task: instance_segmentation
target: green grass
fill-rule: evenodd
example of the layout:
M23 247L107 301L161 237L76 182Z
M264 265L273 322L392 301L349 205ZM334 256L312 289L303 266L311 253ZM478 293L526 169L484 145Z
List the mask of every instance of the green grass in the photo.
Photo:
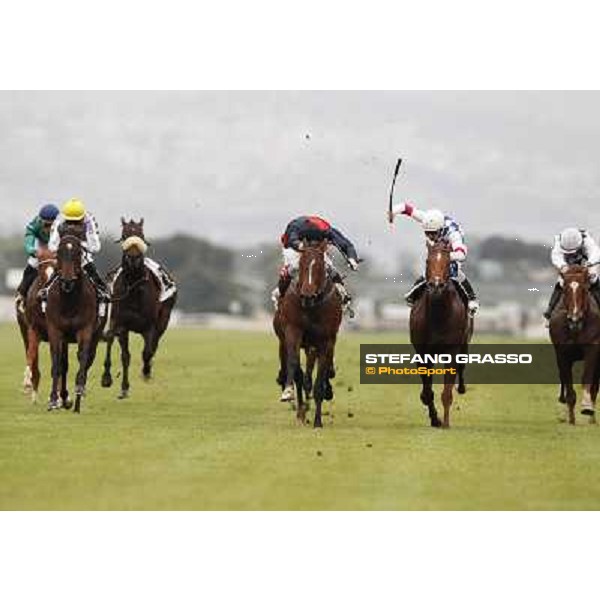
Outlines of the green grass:
M358 343L394 339L345 333L338 343L336 393L332 424L326 416L324 431L297 426L291 409L279 403L276 383L276 345L273 337L261 334L176 330L168 332L156 358L156 378L147 384L140 380L140 342L135 342L131 399L116 401L117 388L101 389L99 379L104 346L93 368L82 414L46 412L48 356L43 347L43 397L33 406L20 390L24 361L16 327L0 327L2 354L0 365L0 509L412 509L600 509L600 430L586 424L571 427L557 422L555 386L473 386L453 414L453 429L445 431L430 429L415 386L359 386Z

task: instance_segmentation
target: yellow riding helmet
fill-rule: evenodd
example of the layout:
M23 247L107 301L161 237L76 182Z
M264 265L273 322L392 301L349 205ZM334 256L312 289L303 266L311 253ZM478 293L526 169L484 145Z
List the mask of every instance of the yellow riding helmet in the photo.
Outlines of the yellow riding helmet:
M66 220L73 221L80 221L85 218L86 211L85 207L82 201L76 198L73 198L66 202L62 209L62 213Z

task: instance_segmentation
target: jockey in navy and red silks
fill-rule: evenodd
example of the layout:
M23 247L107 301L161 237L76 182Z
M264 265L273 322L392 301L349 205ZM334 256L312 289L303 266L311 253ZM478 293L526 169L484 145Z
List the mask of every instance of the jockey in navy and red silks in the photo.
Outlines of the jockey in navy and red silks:
M461 286L468 300L469 311L473 314L477 311L479 304L471 284L462 270L462 264L465 260L468 252L462 228L456 220L437 209L421 210L409 202L403 202L394 206L389 216L392 220L395 215L401 214L411 218L421 224L426 236L426 244L431 245L439 241L444 241L448 243L451 249L451 278ZM405 297L408 304L412 306L418 298L424 286L425 276L420 276Z
M283 261L278 287L273 291L273 299L276 305L278 300L286 291L299 266L299 256L298 251L302 241L327 241L338 249L346 259L353 272L358 270L359 259L355 248L351 241L324 219L315 215L297 217L289 222L284 233L281 238ZM337 288L345 305L349 305L351 298L344 286L342 278L335 268L330 258L325 254L326 264L331 277Z

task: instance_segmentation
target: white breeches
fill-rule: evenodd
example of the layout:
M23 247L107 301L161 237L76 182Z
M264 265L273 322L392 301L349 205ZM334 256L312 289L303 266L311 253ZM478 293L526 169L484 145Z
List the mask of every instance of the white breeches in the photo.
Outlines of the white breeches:
M288 269L289 275L294 275L298 271L299 267L300 257L300 253L292 248L282 248L283 265ZM328 253L325 253L325 262L328 268L333 266L332 261Z

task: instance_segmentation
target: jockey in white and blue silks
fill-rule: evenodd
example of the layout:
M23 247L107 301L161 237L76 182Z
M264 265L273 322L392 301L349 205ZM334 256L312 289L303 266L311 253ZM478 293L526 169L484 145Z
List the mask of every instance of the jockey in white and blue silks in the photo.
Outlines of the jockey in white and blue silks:
M448 243L451 249L450 258L451 258L450 273L451 278L462 288L468 300L468 308L471 314L475 313L479 306L474 290L462 269L462 264L465 260L467 255L467 246L464 240L464 234L460 225L456 220L437 209L433 209L424 211L417 208L412 204L402 202L393 207L391 214L392 219L396 214L401 214L411 218L421 224L426 236L426 244L431 245L439 241L444 241ZM420 295L425 283L425 276L420 276L405 297L409 307L413 305Z
M549 304L544 316L548 325L551 314L560 300L563 285L562 272L571 265L583 265L588 267L588 273L590 284L590 291L600 307L600 281L599 277L600 267L600 248L587 230L571 227L563 230L555 239L551 254L551 260L559 275L558 279L550 299Z

